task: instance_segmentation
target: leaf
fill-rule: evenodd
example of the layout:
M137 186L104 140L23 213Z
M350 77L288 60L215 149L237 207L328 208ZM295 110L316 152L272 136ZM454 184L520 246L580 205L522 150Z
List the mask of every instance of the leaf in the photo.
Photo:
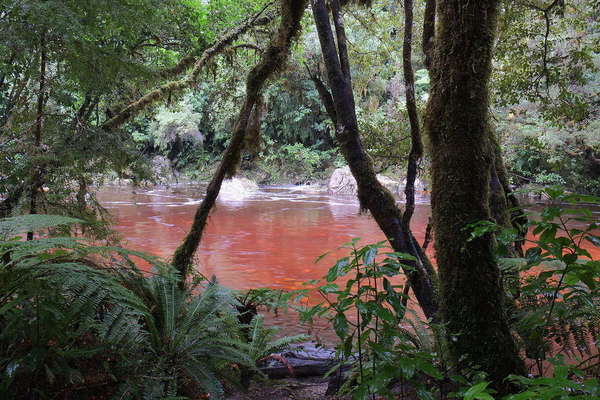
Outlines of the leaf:
M344 314L342 313L337 313L333 320L333 326L337 336L341 339L345 338L347 334L348 323L346 318Z
M370 245L368 249L363 256L363 263L366 265L371 265L374 263L378 250L376 247L371 246Z
M337 261L336 263L328 272L326 279L329 283L334 281L345 273L345 269L349 264L349 259L350 258L346 257Z
M476 397L480 394L485 390L490 383L491 382L480 382L467 390L464 395L464 399L467 400L479 399L481 397Z
M416 369L415 363L413 359L406 357L402 357L398 359L398 364L405 378L409 379L413 377Z
M28 214L30 215L25 215L0 219L0 236L13 236L17 234L33 231L36 232L42 229L57 227L57 226L70 225L78 223L85 223L82 220L74 218L56 215Z
M339 290L339 289L338 285L334 283L331 283L320 287L320 289L323 293L327 294L330 293L334 293Z
M315 264L320 262L323 258L327 257L331 252L327 252L323 254L322 254L316 258L315 262L314 262Z

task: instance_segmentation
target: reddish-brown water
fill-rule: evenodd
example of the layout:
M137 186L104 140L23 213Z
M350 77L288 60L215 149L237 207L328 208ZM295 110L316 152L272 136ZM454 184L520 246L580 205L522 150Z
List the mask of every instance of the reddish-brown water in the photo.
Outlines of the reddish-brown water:
M289 290L307 288L302 283L323 277L337 258L348 255L347 250L335 251L338 247L354 238L361 238L360 244L368 244L384 240L384 236L370 216L359 214L359 205L354 197L331 196L325 193L311 193L292 187L267 187L239 200L219 199L211 215L196 257L197 270L207 276L216 276L220 283L232 289L245 289L261 287ZM133 190L129 188L110 187L101 190L98 197L101 202L115 218L114 228L122 235L124 246L166 258L170 257L187 233L203 193L202 187L179 187L172 189ZM317 340L331 344L335 342L335 335L324 321L318 321L310 327L299 324L296 313L284 313L276 316L268 315L269 323L280 326L282 334L310 333ZM421 197L413 221L414 234L419 241L423 240L430 212L426 199ZM327 252L332 252L316 264L316 258Z
M343 252L335 252L315 265L315 258L336 248L355 237L361 238L361 243L366 244L384 240L383 235L371 217L360 214L357 201L351 197L343 198L330 196L323 193L306 193L294 187L268 187L260 190L241 200L218 200L216 208L211 215L196 257L198 271L208 276L215 275L222 284L233 289L246 289L258 287L269 287L279 289L299 289L304 282L324 276L334 260ZM189 188L142 190L132 193L131 189L110 188L101 191L99 199L116 219L115 229L121 234L127 247L164 257L170 257L189 229L201 195L201 189ZM419 240L423 239L429 215L429 205L418 203L413 223L414 233Z
M338 257L348 255L343 251L334 251L315 265L315 258L357 237L365 244L381 241L385 238L371 217L359 214L358 202L352 197L331 196L325 193L310 193L295 187L266 187L246 197L236 200L219 199L211 215L196 257L197 270L208 276L216 276L220 283L232 289L245 289L263 287L278 289L300 289L307 280L322 278ZM202 188L189 186L172 189L133 190L126 188L104 188L99 195L100 201L116 219L115 229L121 234L127 247L167 258L171 256L188 231L203 192ZM415 236L422 243L430 212L426 198L421 198L416 210L412 225ZM293 314L269 318L271 322L282 327L282 333L293 334L306 332ZM326 343L334 343L334 334L321 322L310 331ZM595 258L600 257L600 249L586 246Z

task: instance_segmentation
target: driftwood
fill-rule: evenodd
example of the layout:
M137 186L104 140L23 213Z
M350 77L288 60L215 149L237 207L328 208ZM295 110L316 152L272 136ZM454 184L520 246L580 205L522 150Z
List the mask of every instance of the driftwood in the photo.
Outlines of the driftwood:
M290 350L281 353L277 353L274 357L269 357L259 365L259 369L270 379L279 379L291 377L301 378L304 377L323 377L339 362L336 356L335 350L315 346L314 344L309 343L294 347ZM347 365L342 366L339 370L345 371L351 368L352 360L350 360Z

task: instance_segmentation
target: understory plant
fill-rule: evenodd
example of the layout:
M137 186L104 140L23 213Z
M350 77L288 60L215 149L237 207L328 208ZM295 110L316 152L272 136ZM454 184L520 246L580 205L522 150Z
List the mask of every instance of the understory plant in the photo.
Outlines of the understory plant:
M526 252L523 258L507 257L507 250L518 237L517 228L506 229L488 221L473 225L473 237L485 231L497 231L499 261L505 277L518 277L519 282L505 285L510 289L508 294L514 302L513 315L514 325L519 334L527 356L535 361L538 375L544 374L542 362L559 353L577 359L589 368L598 368L597 356L600 327L600 260L594 259L594 247L600 247L598 218L588 206L600 204L600 198L569 193L558 187L548 187L539 192L548 202L539 212L533 211L527 213L529 234L525 239ZM595 363L587 365L586 358Z
M366 399L379 397L394 398L391 388L396 384L400 384L400 390L404 390L408 382L420 397L427 398L433 393L426 385L431 378L440 379L444 376L436 365L438 361L436 343L430 331L426 331L416 320L416 316L409 312L407 317L407 295L403 290L404 286L398 283L402 261L413 259L410 255L388 251L384 241L358 248L358 238L340 247L348 250L351 255L339 259L324 278L324 282L312 281L323 301L301 312L304 322L316 317L327 317L340 341L336 348L339 362L330 373L351 367L340 388L340 393L350 393L353 399Z
M520 235L517 228L507 229L489 221L484 221L468 226L474 237L490 231L496 233L499 260L505 280L513 325L525 355L529 360L531 377L510 377L525 390L507 398L511 400L580 398L585 399L597 398L600 388L597 378L600 367L598 342L600 338L600 261L594 258L594 247L600 247L598 218L589 207L600 205L600 198L570 193L561 188L554 186L540 190L540 195L548 201L540 211L527 212L529 233L525 239L526 252L523 258L508 257L508 250ZM565 357L571 358L567 364Z
M512 323L523 352L528 358L532 373L528 376L509 376L518 393L503 397L504 400L528 400L597 399L600 392L597 376L600 365L598 342L600 299L600 262L594 259L590 246L600 247L597 218L588 206L600 204L596 197L572 194L553 186L542 191L549 203L538 213L529 213L527 248L524 258L516 258L509 250L515 241L520 239L520 229L506 229L489 220L468 225L473 237L489 232L495 232L500 264L505 278ZM440 333L444 326L423 323L407 311L407 295L403 285L398 284L402 261L411 259L409 255L385 251L385 242L359 247L357 238L341 247L349 251L349 256L338 259L322 281L310 281L323 301L302 311L303 320L309 321L316 317L327 317L339 340L336 350L340 361L330 373L347 370L342 378L341 393L350 393L353 399L386 398L404 398L402 391L408 388L420 399L453 398L488 400L499 399L485 375L475 371L453 371L447 367L445 346Z
M258 317L247 324L240 323L236 295L213 280L203 280L184 290L179 287L179 278L171 266L154 257L117 247L98 246L84 239L54 235L68 231L60 228L83 221L59 216L29 215L0 219L0 397L10 399L41 399L74 396L84 399L103 391L108 397L156 399L196 397L204 393L217 400L224 397L224 381L238 386L242 370L258 373L255 362L269 352L284 348L298 338L273 339L273 333ZM136 266L136 258L152 266L152 272L144 274ZM27 241L22 238L26 232L37 232L37 238ZM250 341L241 333L250 331Z

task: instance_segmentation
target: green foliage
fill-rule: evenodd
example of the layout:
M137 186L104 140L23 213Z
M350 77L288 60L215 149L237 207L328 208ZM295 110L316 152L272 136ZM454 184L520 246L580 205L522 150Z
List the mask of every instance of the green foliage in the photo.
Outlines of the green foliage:
M594 152L600 148L600 142L599 131L596 123L592 122L580 125L558 126L544 121L538 113L527 108L514 107L510 111L508 120L498 123L498 130L501 134L506 165L511 173L511 181L516 184L531 183L541 185L564 185L578 192L596 194L600 192L600 174L594 160Z
M597 379L586 379L581 371L565 365L559 360L553 360L554 372L551 377L542 377L532 378L517 376L512 376L511 379L526 389L520 393L508 396L504 400L532 400L536 399L545 400L555 400L570 399L591 400L600 396L600 385Z
M0 370L1 377L0 393L11 398L23 398L36 394L51 397L68 392L76 393L91 379L106 387L108 395L153 399L209 393L213 399L223 398L223 380L237 383L240 377L233 365L256 372L256 362L272 352L281 350L293 342L304 340L303 336L274 339L275 329L264 327L262 317L256 317L248 327L239 323L239 304L234 294L213 281L203 282L188 290L180 290L178 277L171 267L155 257L115 247L93 246L80 239L57 236L50 236L31 241L9 238L30 230L44 229L48 232L79 221L61 216L31 215L0 220L0 232L4 233L0 246ZM154 267L153 273L147 278L137 268L131 257L140 258ZM250 341L242 333L245 328L250 331Z
M276 340L277 329L272 327L264 327L264 317L258 313L252 320L248 328L248 337L249 355L252 360L257 363L263 360L272 354L280 352L289 348L291 344L302 342L307 340L308 336L304 335L286 336Z
M548 187L542 193L550 202L540 213L530 217L529 228L534 236L526 240L530 243L524 259L509 258L508 248L520 237L516 229L506 229L492 222L485 221L467 226L472 238L495 232L501 268L506 277L522 276L518 285L507 285L514 306L509 311L522 348L528 357L537 361L540 377L511 377L519 394L508 396L505 400L536 399L596 398L600 389L597 379L587 379L597 368L600 297L600 264L582 244L587 243L600 248L597 220L586 205L600 203L596 197L568 193L558 187ZM413 382L421 398L432 398L438 381L447 376L444 345L436 331L444 327L436 327L426 335L418 334L419 329L402 329L407 320L401 286L393 285L390 280L399 274L401 260L409 256L395 253L378 254L384 243L357 248L357 239L343 246L350 250L350 256L342 258L329 270L324 283L313 282L324 301L302 312L302 318L327 317L340 340L337 350L342 358L341 365L352 362L352 376L342 387L358 399L376 395L391 396L390 384L399 378ZM453 386L460 388L450 398L493 400L496 392L478 371L460 371L470 377L452 376ZM554 362L554 377L543 377L544 369L541 362L558 353L565 354L578 361L578 367L566 366L562 360ZM577 369L584 366L586 374Z
M260 170L264 171L266 176L261 180L264 182L276 182L286 181L294 183L303 182L322 179L326 178L326 172L334 163L336 159L335 150L323 151L313 148L308 148L299 142L294 144L287 144L280 147L273 146L262 152L257 163Z
M172 65L180 58L180 53L195 52L203 41L202 28L193 23L196 12L179 0L137 0L124 2L59 0L37 1L1 0L2 22L0 29L0 146L3 156L0 160L0 197L10 192L17 185L42 186L33 189L37 199L37 212L70 215L91 222L98 228L93 236L106 237L109 230L100 226L106 215L90 193L93 184L101 185L105 176L110 173L139 180L149 177L148 168L127 131L107 132L100 128L103 121L115 108L115 103L125 103L139 96L140 92L161 81L155 70ZM25 190L11 210L14 215L28 211L32 190ZM93 234L89 225L86 234Z
M518 320L516 327L520 333L529 356L538 360L544 359L552 346L551 342L556 342L562 351L575 357L586 357L598 351L597 343L600 325L600 292L597 282L600 275L600 263L583 247L583 243L590 243L594 246L600 247L596 234L597 222L590 210L583 207L588 203L599 204L600 200L594 197L569 194L558 188L546 188L543 192L549 198L550 204L544 208L540 215L530 219L532 233L536 237L531 240L533 247L527 250L526 257L521 265L511 267L526 273L517 302L519 306L516 316Z
M600 317L600 292L598 282L600 278L600 263L584 245L600 248L600 240L597 235L597 219L586 206L600 204L600 198L569 193L558 187L547 187L540 194L548 200L548 204L538 213L529 215L529 229L532 236L527 238L528 248L524 258L500 258L500 264L505 276L521 276L518 286L506 285L512 289L509 294L515 305L512 314L514 328L518 332L522 347L528 357L536 361L538 371L541 376L544 370L543 361L561 353L579 361L590 372L599 366L594 361L598 352ZM554 361L555 376L551 378L514 378L521 384L530 386L529 390L510 399L542 398L546 399L572 398L593 398L598 389L598 381L581 384L579 378L582 374ZM474 237L489 232L496 232L500 257L507 257L505 250L518 238L518 232L514 229L505 230L494 223L481 222L468 227ZM568 387L572 394L565 394Z
M600 384L597 379L586 379L581 371L569 366L565 365L561 358L551 360L554 367L554 371L552 376L544 377L537 377L511 376L507 378L513 382L521 388L518 393L502 397L503 400L565 400L569 399L590 400L600 397ZM484 381L465 388L456 393L455 397L467 400L493 400L499 397L494 397L495 391L489 387L490 382Z
M0 300L0 372L2 376L1 392L8 396L22 396L62 385L80 385L85 381L85 360L92 360L100 367L95 370L98 376L110 375L109 362L113 348L127 348L141 341L143 336L138 319L146 309L135 295L120 283L117 277L86 256L100 250L84 246L80 241L66 237L25 241L14 239L0 242L0 284L2 296ZM2 231L22 232L36 227L53 228L73 221L62 217L48 216L27 216L0 221Z
M248 351L239 337L239 331L235 306L236 302L230 291L226 290L213 281L207 283L198 294L192 294L180 289L178 281L174 275L158 275L141 281L133 290L146 302L149 312L144 315L143 325L147 333L136 354L135 364L130 366L136 373L131 376L122 390L138 392L152 398L160 398L175 394L185 393L185 385L192 385L218 399L223 397L223 388L219 379L232 378L227 372L228 366L232 364L249 367L254 367Z
M390 384L400 378L413 384L421 397L431 395L425 384L427 377L439 379L444 375L435 365L436 357L434 348L427 346L434 342L423 331L419 332L416 322L407 323L405 297L399 290L403 288L391 281L400 274L402 260L413 259L410 255L390 252L380 253L385 247L385 241L357 248L358 238L342 246L350 251L350 256L339 259L325 277L326 283L315 288L325 301L300 313L304 320L310 320L314 317L327 317L341 342L336 348L342 360L337 368L351 361L353 366L352 379L347 381L342 389L351 393L354 399L366 399L376 395L391 398ZM342 279L346 281L339 285L335 282Z
M23 216L6 218L0 220L0 238L6 240L24 232L37 231L48 228L56 228L67 225L78 223L82 221L69 217L54 215L27 215Z
M597 32L593 28L597 21L597 4L590 0L578 0L571 2L555 2L553 7L544 12L553 2L538 1L530 3L506 2L500 21L499 39L495 54L497 67L494 73L493 89L500 105L517 104L525 100L538 104L545 119L564 123L568 121L580 122L592 116L595 107L592 99L598 95L598 56L599 44Z

